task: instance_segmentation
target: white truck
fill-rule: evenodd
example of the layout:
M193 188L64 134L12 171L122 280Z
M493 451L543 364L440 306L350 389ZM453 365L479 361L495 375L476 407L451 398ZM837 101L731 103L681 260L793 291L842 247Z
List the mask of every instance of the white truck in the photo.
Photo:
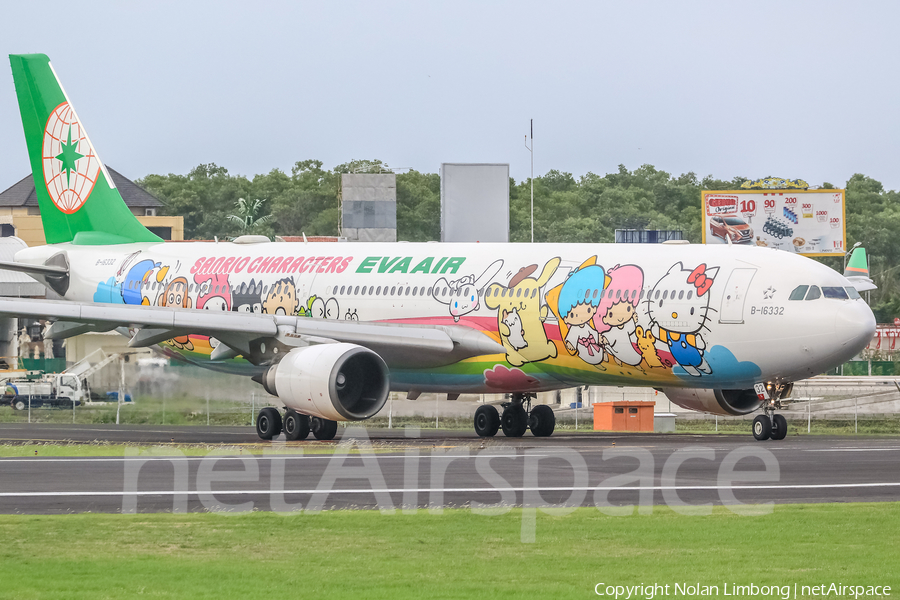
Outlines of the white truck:
M49 407L72 408L73 404L79 406L94 404L106 404L109 400L118 401L118 393L106 394L106 402L92 402L90 390L87 377L120 358L120 354L106 355L100 348L62 373L46 373L39 371L18 371L0 372L0 387L3 391L0 403L9 405L16 410L27 410L30 402L30 408ZM131 402L131 396L127 393L124 397L125 402ZM95 358L100 358L99 362L91 362Z
M71 408L74 403L77 407L90 399L90 392L85 381L75 375L66 372L60 373L24 372L18 371L0 375L0 383L4 388L2 403L11 405L14 410L27 410L30 404L30 408L50 407Z

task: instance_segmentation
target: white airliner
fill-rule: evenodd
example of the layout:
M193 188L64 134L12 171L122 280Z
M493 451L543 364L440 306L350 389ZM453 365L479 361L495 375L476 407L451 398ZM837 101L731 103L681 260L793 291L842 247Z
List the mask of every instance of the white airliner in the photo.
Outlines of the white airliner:
M756 439L782 439L788 430L784 417L774 412L789 397L792 383L840 365L863 349L874 334L875 318L850 279L810 259L776 250L744 246L561 244L272 243L254 236L218 243L164 243L140 224L127 209L44 55L12 55L11 64L48 245L21 250L4 268L27 272L64 298L60 301L1 299L0 314L51 319L50 338L64 338L90 331L120 330L134 347L153 346L169 356L214 369L251 376L285 404L284 416L272 406L261 410L257 420L258 436L269 440L283 431L288 439L332 439L337 421L369 419L383 408L390 391L448 393L508 393L502 416L491 404L478 407L473 424L478 435L551 435L556 421L550 406L530 404L536 392L586 385L653 386L682 407L724 415L742 415L761 410L752 427Z

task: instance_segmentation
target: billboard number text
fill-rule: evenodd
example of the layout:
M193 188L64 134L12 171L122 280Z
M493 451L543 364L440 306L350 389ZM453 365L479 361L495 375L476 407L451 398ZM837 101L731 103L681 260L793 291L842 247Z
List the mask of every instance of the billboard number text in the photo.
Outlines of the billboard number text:
M756 204L755 200L741 200L741 213L756 213ZM774 206L774 200L773 203Z

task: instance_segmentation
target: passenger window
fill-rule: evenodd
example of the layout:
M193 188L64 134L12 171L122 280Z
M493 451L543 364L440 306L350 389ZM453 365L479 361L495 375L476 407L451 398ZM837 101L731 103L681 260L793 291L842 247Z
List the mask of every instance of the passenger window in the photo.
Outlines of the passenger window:
M595 289L594 288L592 297L595 299L596 299L598 294L598 290Z
M685 291L681 290L678 295L678 299L681 300L683 299L684 292Z
M809 290L806 296L806 300L814 300L820 298L821 296L820 290L818 286L812 285L814 286L810 286Z
M421 287L420 290L420 296L425 296L426 292L426 288L425 287Z
M667 290L663 292L663 300L667 299L668 297L668 292Z
M537 294L538 290L537 288L532 289L531 298L535 298Z
M660 296L660 290L656 290L655 296L655 300L656 299L658 300Z
M630 407L629 409L629 413L632 414L636 414L638 413L638 409L634 407Z
M809 287L808 285L800 285L795 288L791 293L788 300L792 301L803 300Z
M624 408L622 407L615 407L613 411L617 414L624 414Z
M692 290L689 290L687 294L687 300L690 300L692 296Z
M410 295L410 287L407 287L406 290L406 295Z
M359 286L356 286L354 291L354 295L358 295L360 290Z
M417 295L418 288L417 287L413 287L412 290L412 295L415 296Z
M846 292L843 287L839 287L823 286L822 291L825 298L832 299L848 299L848 296Z
M590 293L590 289L586 290L585 291L584 299L587 300L589 299Z
M342 295L344 294L346 286L341 286L339 294Z
M855 287L851 286L846 286L845 289L846 290L848 294L850 299L860 299L861 297Z

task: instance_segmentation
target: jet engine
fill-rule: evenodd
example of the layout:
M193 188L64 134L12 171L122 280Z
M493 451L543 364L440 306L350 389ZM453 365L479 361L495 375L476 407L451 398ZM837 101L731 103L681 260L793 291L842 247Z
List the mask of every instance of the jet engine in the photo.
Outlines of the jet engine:
M726 416L749 414L759 409L763 403L753 389L739 390L668 388L660 390L674 403L683 408L691 410Z
M263 376L262 383L267 392L280 398L287 407L308 415L336 421L353 421L367 419L379 412L387 401L390 386L388 367L380 356L367 348L347 343L332 343L315 345L294 349L287 353L282 360L268 369Z

